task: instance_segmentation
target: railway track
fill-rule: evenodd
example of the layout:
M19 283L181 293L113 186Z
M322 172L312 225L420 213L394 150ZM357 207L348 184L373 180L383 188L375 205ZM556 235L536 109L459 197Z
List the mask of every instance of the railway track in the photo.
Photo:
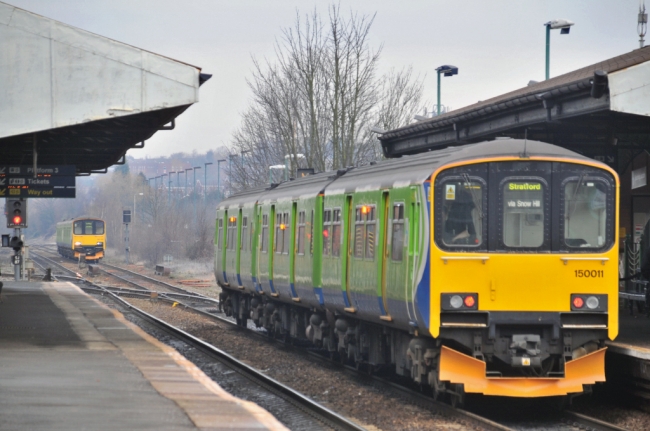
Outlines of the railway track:
M539 430L540 421L530 421L530 419L520 419L504 418L499 415L493 416L484 412L480 409L472 411L462 410L432 399L432 398L378 376L367 376L384 386L388 390L398 391L411 399L414 403L452 418L464 424L475 428L489 430ZM142 311L120 298L123 296L143 299L151 298L152 290L130 279L117 275L118 272L131 273L132 277L147 281L156 280L152 285L166 285L168 284L109 264L110 269L107 273L134 287L134 289L128 289L115 286L104 286L94 285L82 277L78 277L79 281L85 281L84 289L96 292L107 292L124 306L144 315L147 320L157 318ZM624 429L581 414L569 411L552 413L543 419L543 430L599 430L619 431ZM156 292L160 300L182 304L185 308L236 327L236 320L217 315L218 301L192 293ZM310 356L320 361L332 362L317 351L309 351ZM180 338L186 335L195 338L190 335L170 325L167 331L175 334L177 330ZM50 263L67 271L74 272L60 264L43 256L38 256L39 259L46 259ZM345 371L359 375L358 370L350 366L345 366ZM269 337L258 330L252 332L268 341ZM211 347L201 346L199 350ZM224 353L233 361L237 360Z

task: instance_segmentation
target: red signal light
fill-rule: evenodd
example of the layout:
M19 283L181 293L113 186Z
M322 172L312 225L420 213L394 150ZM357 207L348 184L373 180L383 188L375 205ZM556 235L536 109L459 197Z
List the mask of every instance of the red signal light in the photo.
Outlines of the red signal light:
M14 215L13 220L14 225L20 225L22 222L22 217L20 216L15 216Z
M465 306L469 308L473 307L475 304L475 300L473 296L469 295L465 297L464 302Z
M324 238L328 238L329 237L329 233L328 230L324 230L323 233Z
M577 296L573 298L573 306L576 308L582 308L584 305L584 301L581 297L577 297Z

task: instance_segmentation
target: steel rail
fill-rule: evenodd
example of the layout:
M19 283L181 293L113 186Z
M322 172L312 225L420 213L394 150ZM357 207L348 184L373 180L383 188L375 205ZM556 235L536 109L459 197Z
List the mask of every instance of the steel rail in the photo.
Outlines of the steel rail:
M626 431L626 429L585 415L576 412L568 411L564 411L563 414L565 422L569 424L580 428L581 429L586 429L596 431Z

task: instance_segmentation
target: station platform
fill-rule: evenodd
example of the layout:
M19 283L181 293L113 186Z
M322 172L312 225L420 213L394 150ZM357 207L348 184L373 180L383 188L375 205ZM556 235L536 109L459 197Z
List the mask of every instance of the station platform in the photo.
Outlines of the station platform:
M623 355L650 361L650 319L644 314L636 311L632 315L626 307L621 307L619 311L619 333L617 337L614 341L607 341L607 344L609 352Z
M238 399L226 392L174 349L158 341L125 319L122 314L109 308L70 283L5 282L0 303L0 424L0 430L249 430L287 430L271 414L255 404Z

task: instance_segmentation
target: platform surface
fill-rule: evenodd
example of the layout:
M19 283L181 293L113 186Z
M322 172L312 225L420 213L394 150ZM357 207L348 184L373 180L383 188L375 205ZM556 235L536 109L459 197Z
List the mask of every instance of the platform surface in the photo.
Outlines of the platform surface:
M629 309L625 308L621 308L619 312L619 334L615 340L607 342L608 349L613 353L621 354L645 360L650 360L650 319L643 314L635 310L634 314L630 316Z
M129 322L118 312L110 309L69 283L4 282L0 306L0 430L241 430L286 430L271 414L254 404L238 399L227 393L175 350L157 341Z

